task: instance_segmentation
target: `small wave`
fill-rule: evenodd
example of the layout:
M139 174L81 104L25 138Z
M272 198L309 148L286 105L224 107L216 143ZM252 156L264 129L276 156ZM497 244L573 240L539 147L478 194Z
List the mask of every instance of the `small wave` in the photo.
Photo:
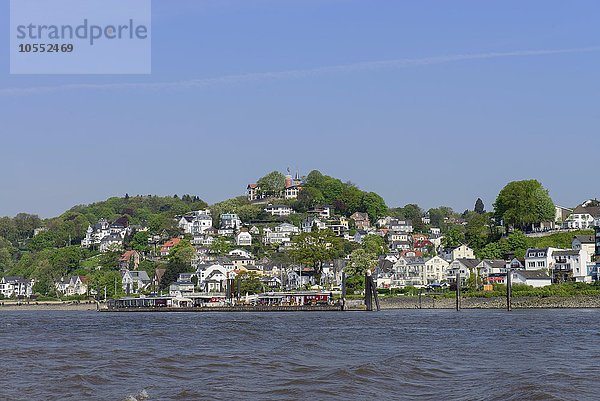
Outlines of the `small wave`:
M144 389L143 389L135 395L130 395L126 397L123 401L141 401L149 399L149 396L146 390Z

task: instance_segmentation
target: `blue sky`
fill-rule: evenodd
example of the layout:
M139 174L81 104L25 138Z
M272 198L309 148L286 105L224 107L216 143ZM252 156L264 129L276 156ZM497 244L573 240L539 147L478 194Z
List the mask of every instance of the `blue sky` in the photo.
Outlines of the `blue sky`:
M38 76L9 75L9 59L0 57L0 169L3 173L0 194L0 215L13 215L22 210L50 217L76 205L128 194L196 194L210 203L243 194L246 184L270 171L297 167L304 175L313 169L356 183L360 188L380 193L391 207L415 202L425 208L447 205L461 211L472 206L479 196L489 209L501 187L511 180L537 178L548 188L555 203L568 206L598 195L595 155L600 145L600 4L596 1L485 1L269 0L153 0L152 74L147 76L124 75ZM0 32L8 31L8 0L0 0ZM9 54L8 38L0 42L0 54Z

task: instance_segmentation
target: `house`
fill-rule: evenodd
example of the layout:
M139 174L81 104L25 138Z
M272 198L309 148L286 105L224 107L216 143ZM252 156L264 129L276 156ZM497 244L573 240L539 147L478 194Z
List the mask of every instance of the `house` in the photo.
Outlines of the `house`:
M477 267L478 272L484 282L491 283L504 283L506 279L506 275L507 271L506 261L502 260L494 259L483 259Z
M481 261L473 258L460 258L452 261L448 267L447 274L447 279L448 283L456 283L456 277L458 273L461 282L461 286L465 285L468 278L473 274L477 277L478 275L477 267Z
M224 292L226 287L226 281L228 277L233 278L234 274L221 264L213 264L209 265L200 265L196 271L200 288L205 292Z
M189 281L179 281L172 283L169 287L169 296L180 297L191 294L195 292L195 286L193 282Z
M163 257L168 256L171 251L174 247L180 243L181 239L179 238L172 238L166 242L162 245L160 251L160 255Z
M440 236L441 234L441 229L436 227L430 227L429 231L431 235L431 236L436 238Z
M278 233L287 233L291 235L298 234L299 234L300 230L299 228L292 224L288 223L282 223L275 227L274 231Z
M413 231L413 227L412 220L408 219L403 220L397 219L391 219L387 225L387 229L388 228L392 231L403 232L412 233Z
M5 298L9 298L13 297L20 298L31 297L33 290L34 280L30 280L19 276L7 276L0 279L0 292Z
M263 242L265 245L278 244L287 243L291 242L291 232L275 232L270 229L266 228L263 231Z
M475 258L473 249L464 244L460 245L461 246L455 247L447 248L442 251L442 257L448 261L452 261L458 259L473 259Z
M447 278L447 270L450 263L445 260L439 256L434 256L436 257L429 258L425 260L424 281L427 284L440 283Z
M348 219L342 216L340 216L340 217L333 220L328 221L326 224L326 228L332 230L336 236L343 237L344 237L346 233L349 229L349 224Z
M238 256L246 258L253 258L253 256L249 251L242 249L234 249L228 253L228 255L233 256Z
M558 227L561 227L569 216L573 213L573 209L563 207L556 205L555 206L555 222Z
M306 286L310 286L315 284L315 273L314 269L308 267L304 267L294 266L287 274L287 280L286 289L298 289Z
M417 286L425 285L424 275L425 269L425 262L423 258L419 257L399 257L397 261L392 265L391 286L394 287Z
M410 250L411 248L411 243L408 241L393 241L389 246L391 250L401 251L404 250Z
M246 194L247 192L247 198L250 202L261 199L260 198L260 188L258 184L256 183L250 183L252 184L248 184Z
M235 242L237 246L251 246L252 244L252 235L248 232L244 231L240 231L235 237Z
M525 254L525 270L536 270L545 269L549 271L553 266L554 262L552 255L553 251L558 250L554 248L528 248Z
M250 234L255 235L260 235L260 229L258 227L254 226L252 226L249 230Z
M272 215L272 216L276 216L283 217L288 216L293 213L293 211L291 207L284 205L269 205L263 210L266 212Z
M85 276L73 276L66 280L63 278L59 281L55 283L55 287L57 292L67 296L82 295L88 294L88 284L89 278Z
M153 277L151 284L151 285L154 291L155 290L159 288L163 277L166 271L166 269L162 268L157 268Z
M596 240L595 235L586 235L584 236L574 236L572 242L572 249L577 250L584 249L588 255L587 263L591 263L593 258L596 253Z
M112 247L117 246L121 246L126 235L130 234L131 232L129 228L128 218L124 216L111 223L110 223L105 219L100 219L97 224L88 226L85 236L81 243L82 248L99 247L101 252L107 252ZM110 240L105 238L111 236Z
M302 183L299 176L298 171L294 179L290 174L286 175L285 180L284 199L297 199L299 194L302 189Z
M322 221L318 218L309 216L302 221L302 231L305 232L312 232L312 229L315 228L318 230L321 230L326 228L326 223Z
M554 260L550 270L554 282L559 283L568 281L585 282L591 282L591 275L589 275L587 265L588 257L587 253L584 249L574 250L559 250L561 249L552 251L552 257Z
M126 270L121 270L122 280L122 285L123 291L127 294L137 294L141 291L145 290L151 285L152 281L149 277L147 271L137 271L125 269Z
M140 253L134 250L124 252L119 259L119 267L122 269L128 269L137 270L139 266L140 260Z
M409 243L410 238L410 234L406 232L397 232L389 231L387 235L387 239L389 243L401 241Z
M193 235L206 233L204 232L213 226L213 222L212 218L210 214L210 210L205 210L194 211L190 214L181 217L177 226L181 229L187 234L193 234Z
M324 205L324 206L315 207L314 209L308 211L308 213L313 215L316 217L324 219L328 219L332 217L332 211L333 207L328 205Z
M593 228L595 219L600 219L600 207L594 206L585 206L581 205L576 208L573 211L567 218L562 225L566 228L573 229L586 229Z
M367 213L360 212L356 212L349 217L354 221L356 229L359 230L364 230L370 227L370 223L369 216Z
M512 270L512 284L523 284L535 287L544 287L552 284L551 278L545 270Z
M281 288L282 282L280 278L276 277L262 277L260 280L265 286L271 289Z
M100 253L105 253L110 251L114 251L122 249L124 238L119 234L112 233L103 237L100 242L99 249Z
M238 215L234 213L224 213L220 215L220 228L225 229L231 229L235 230L241 228L242 226L242 222Z

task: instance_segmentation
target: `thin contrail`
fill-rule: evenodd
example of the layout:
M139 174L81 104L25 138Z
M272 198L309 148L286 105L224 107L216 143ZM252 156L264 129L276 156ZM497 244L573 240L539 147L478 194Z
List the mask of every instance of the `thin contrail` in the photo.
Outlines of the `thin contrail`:
M294 79L337 73L343 73L359 71L371 71L396 69L404 67L433 65L468 60L478 60L513 57L526 57L572 53L579 53L599 51L600 47L588 47L584 48L577 48L546 50L533 50L463 54L410 59L403 59L363 62L340 65L326 66L309 69L303 69L269 72L264 72L230 75L220 77L188 80L150 83L81 84L71 84L55 86L47 86L23 88L6 88L0 89L0 95L21 95L38 94L48 92L75 90L121 90L125 89L152 90L201 88L209 86L268 80L283 79L289 78Z

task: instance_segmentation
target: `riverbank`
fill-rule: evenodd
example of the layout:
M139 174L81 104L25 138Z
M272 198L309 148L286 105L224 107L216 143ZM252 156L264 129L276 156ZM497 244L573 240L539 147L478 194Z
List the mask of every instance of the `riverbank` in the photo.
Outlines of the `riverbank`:
M68 302L54 301L26 302L18 303L15 301L5 301L0 301L0 312L5 311L89 311L87 310L93 311L97 310L96 302Z
M552 296L548 297L512 297L512 309L532 309L536 308L543 309L566 308L600 308L600 297L592 296L577 296L565 297ZM456 298L422 296L420 302L418 297L407 297L385 298L380 298L381 309L454 309L456 306ZM461 308L466 309L506 309L506 297L500 297L482 298L470 297L461 298ZM363 300L351 300L346 302L349 310L359 310L364 309Z

